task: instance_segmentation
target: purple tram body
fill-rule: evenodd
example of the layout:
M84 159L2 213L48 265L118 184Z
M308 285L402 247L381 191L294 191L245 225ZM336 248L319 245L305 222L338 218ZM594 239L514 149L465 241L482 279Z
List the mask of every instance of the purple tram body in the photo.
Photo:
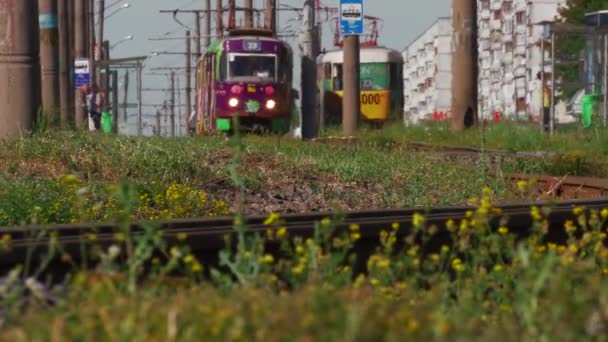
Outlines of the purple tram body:
M189 120L189 125L198 134L204 134L216 131L232 131L237 117L240 128L247 130L268 130L276 132L287 132L289 129L294 101L294 97L292 89L293 57L292 51L288 44L272 36L270 32L259 30L249 30L245 31L232 31L230 36L209 46L206 54L198 61L197 70L195 123Z

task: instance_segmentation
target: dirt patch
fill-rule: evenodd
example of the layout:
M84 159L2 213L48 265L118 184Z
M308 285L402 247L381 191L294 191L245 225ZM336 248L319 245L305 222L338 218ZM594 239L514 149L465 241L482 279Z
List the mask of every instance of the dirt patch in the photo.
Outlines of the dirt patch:
M25 176L42 177L51 177L55 178L68 172L68 168L63 164L59 162L55 162L40 158L29 158L31 159L21 160L15 165L11 165L8 163L0 163L0 169L6 174L18 175L21 177Z
M329 174L322 174L306 163L297 165L292 160L280 156L263 153L248 153L243 156L239 169L239 173L245 179L246 187L243 193L243 210L247 215L277 213L298 213L327 211L332 209L353 210L373 208L377 207L376 195L370 189L370 185L353 182L343 182L337 176ZM216 198L222 200L231 205L230 211L237 212L238 192L230 180L224 179L206 187L207 191ZM224 168L229 162L230 156L225 154L223 162ZM217 157L213 162L216 167L222 165Z

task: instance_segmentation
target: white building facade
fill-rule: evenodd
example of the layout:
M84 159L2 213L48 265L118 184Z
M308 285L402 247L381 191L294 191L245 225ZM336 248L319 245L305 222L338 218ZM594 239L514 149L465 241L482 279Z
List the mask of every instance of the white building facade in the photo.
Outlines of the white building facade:
M478 63L479 69L478 92L478 108L480 119L491 119L496 113L507 118L525 120L531 119L538 120L541 108L541 99L538 91L540 83L537 79L537 74L541 69L541 41L544 27L535 24L544 21L552 21L558 13L558 7L566 0L478 0ZM549 50L545 54L545 61L549 61ZM551 71L545 66L546 72Z
M451 18L438 18L438 20L407 47L402 52L404 59L404 122L409 123L415 123L421 120L430 119L437 115L444 117L450 114L451 100L452 65L452 50L451 46L452 34Z

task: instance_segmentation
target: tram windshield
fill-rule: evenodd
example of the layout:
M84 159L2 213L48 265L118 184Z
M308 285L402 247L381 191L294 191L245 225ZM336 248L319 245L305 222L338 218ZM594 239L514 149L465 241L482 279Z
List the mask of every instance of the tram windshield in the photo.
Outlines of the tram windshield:
M229 79L249 78L276 79L276 56L272 55L241 54L233 54L235 53L229 55Z

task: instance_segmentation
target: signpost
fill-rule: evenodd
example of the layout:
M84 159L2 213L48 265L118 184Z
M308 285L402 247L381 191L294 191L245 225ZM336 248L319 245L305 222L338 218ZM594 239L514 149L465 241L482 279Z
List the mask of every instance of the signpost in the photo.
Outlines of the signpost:
M74 83L77 88L81 87L84 85L90 85L90 64L88 59L75 59L74 77Z
M343 83L344 87L343 104L343 134L346 136L353 136L358 127L361 110L360 93L360 52L359 35L363 34L363 0L341 0L340 5L340 20L341 32L344 37L343 52L344 57L343 72Z

